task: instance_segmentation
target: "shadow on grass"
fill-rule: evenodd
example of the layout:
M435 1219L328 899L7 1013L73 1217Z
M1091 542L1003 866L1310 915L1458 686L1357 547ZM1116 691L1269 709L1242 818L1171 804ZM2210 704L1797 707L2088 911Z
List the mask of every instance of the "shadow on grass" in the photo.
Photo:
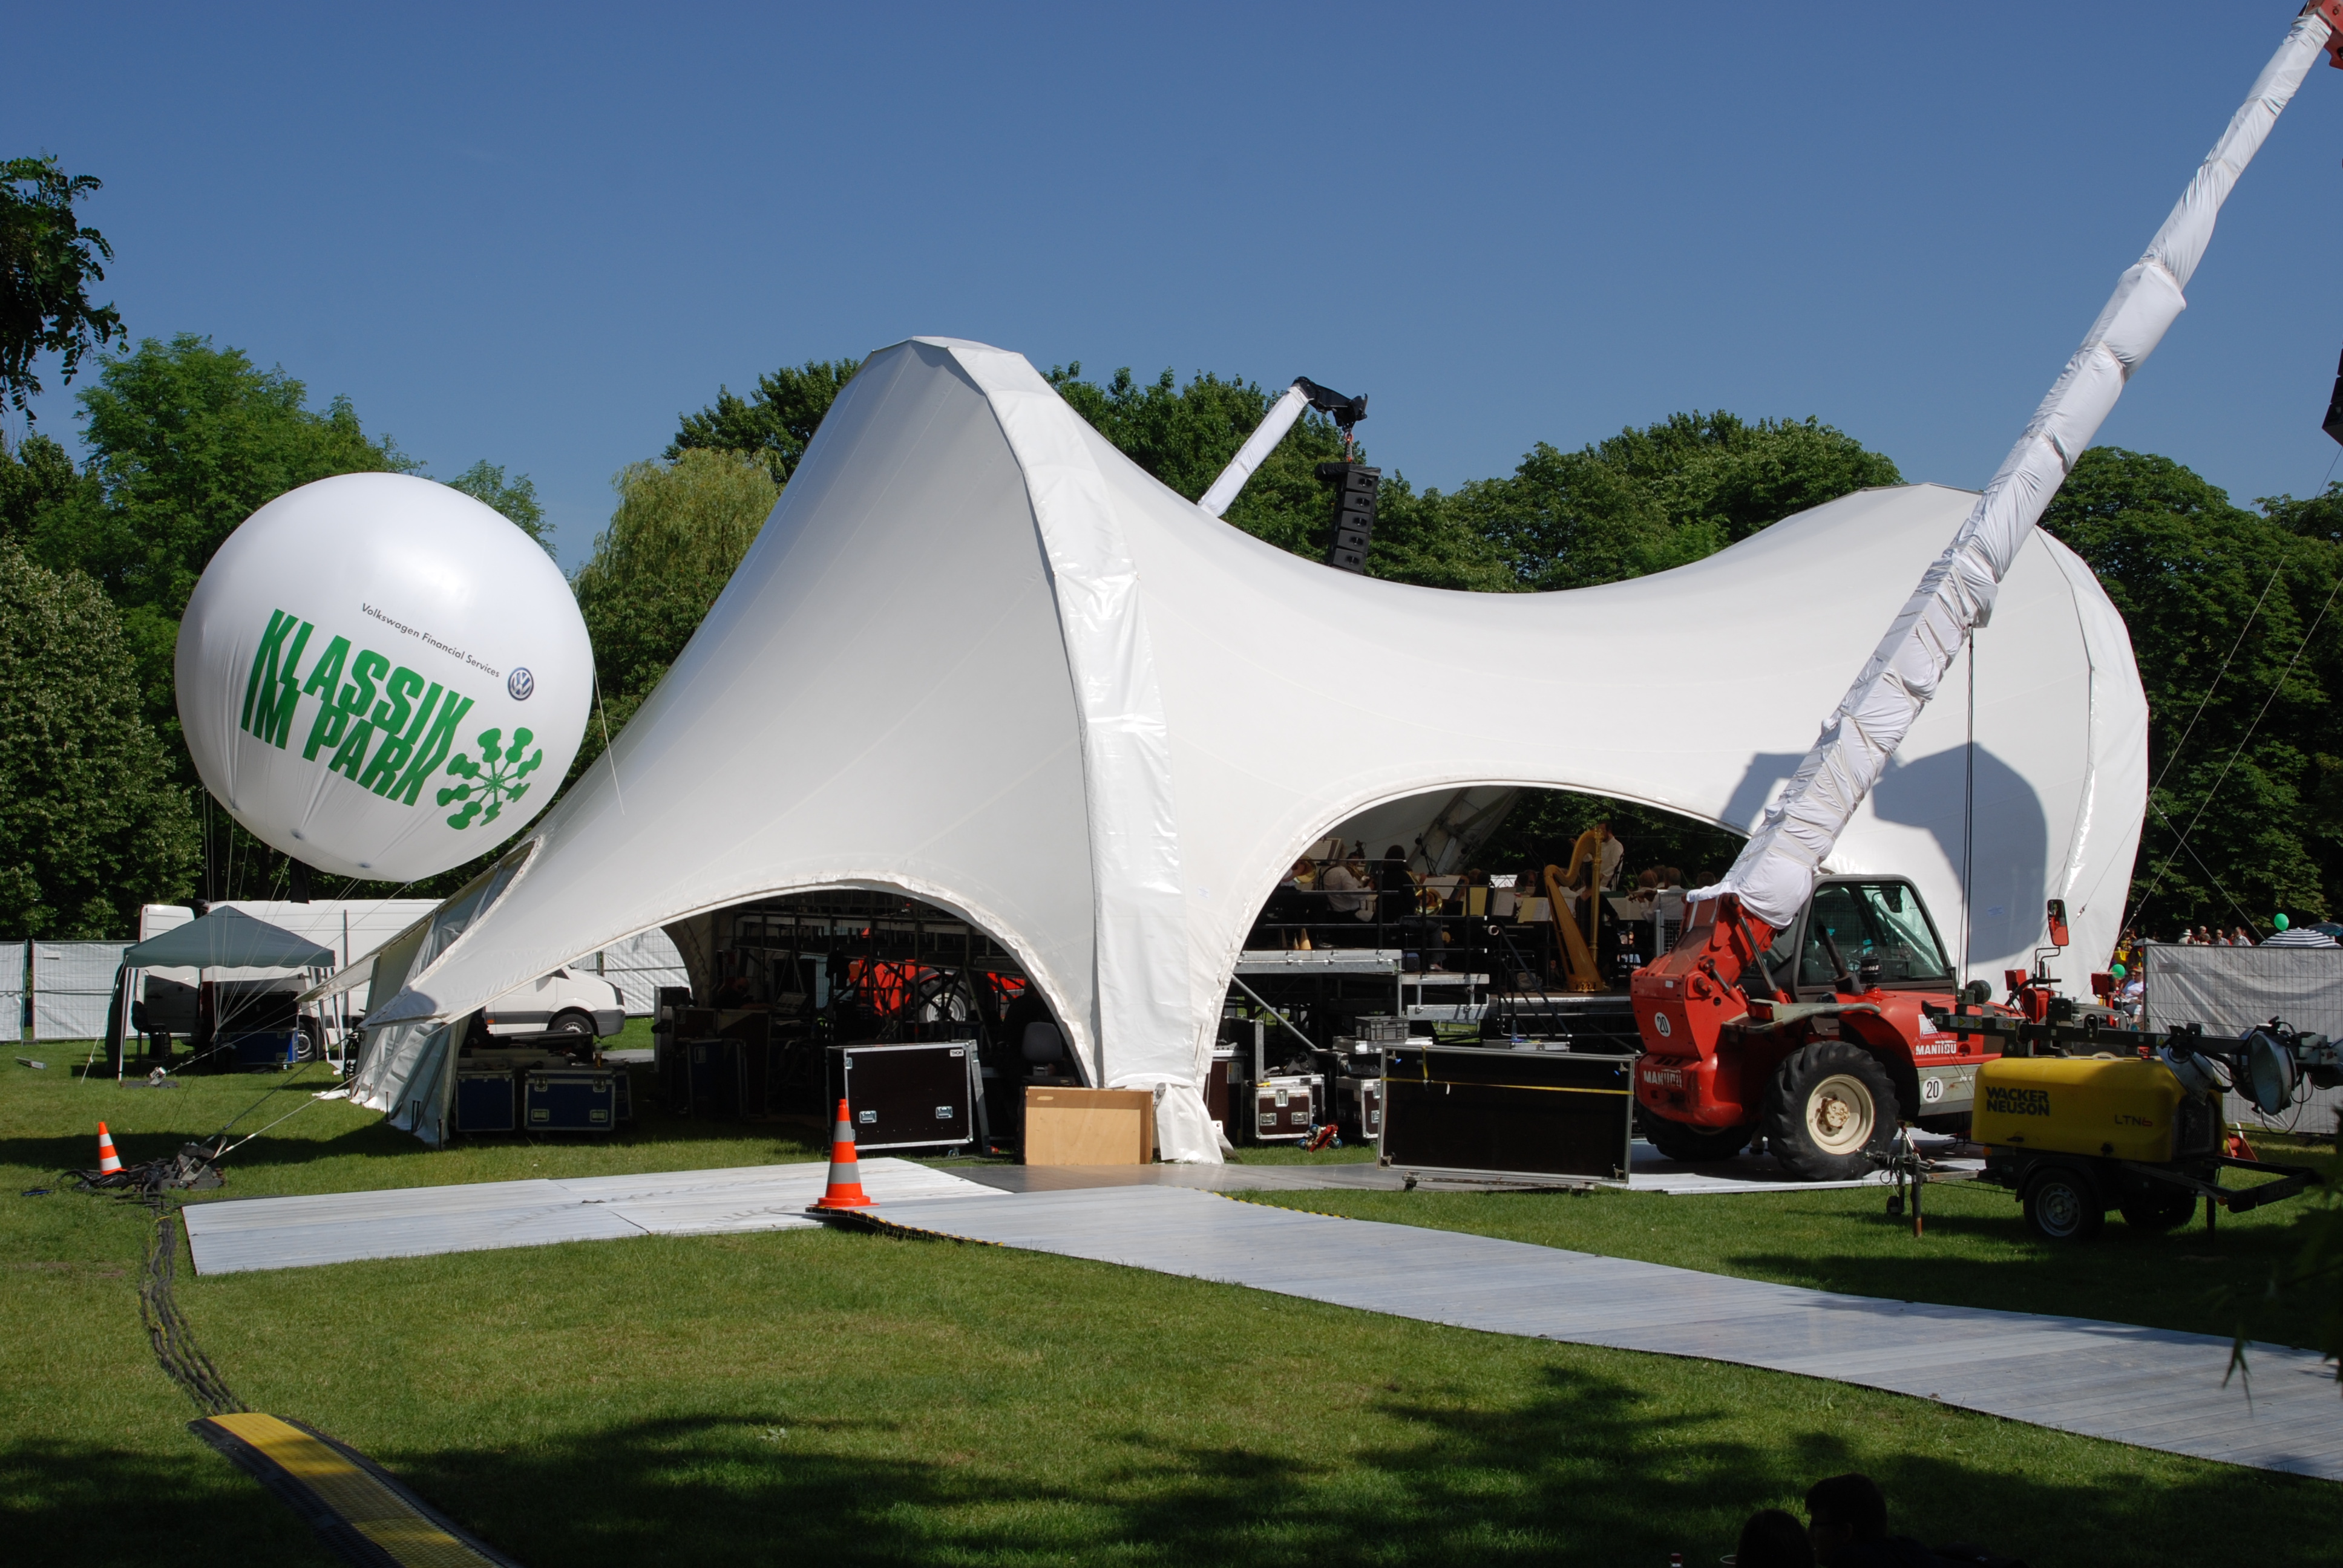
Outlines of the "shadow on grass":
M1035 1456L1009 1474L960 1453L874 1458L853 1450L890 1440L888 1430L794 1422L787 1413L640 1421L545 1446L440 1453L399 1464L417 1489L525 1563L588 1564L799 1561L828 1565L1099 1562L1288 1568L1297 1558L1396 1563L1659 1563L1679 1549L1690 1562L1714 1561L1754 1508L1795 1499L1812 1480L1855 1466L1855 1448L1798 1417L1780 1443L1765 1446L1708 1435L1715 1411L1657 1412L1633 1387L1598 1376L1549 1368L1542 1389L1513 1409L1462 1409L1434 1388L1410 1394L1395 1382L1380 1412L1405 1423L1406 1440L1316 1458L1199 1444L1177 1432L1129 1430L1111 1452ZM1940 1541L1962 1536L2043 1562L2100 1560L2108 1541L2123 1541L2126 1563L2319 1563L2343 1518L2343 1489L2250 1471L2217 1469L2188 1483L2113 1489L2074 1485L1950 1458L1905 1454L1881 1462L1875 1448L1868 1466L1892 1499L1897 1527Z
M167 1563L176 1568L243 1568L251 1563L333 1565L339 1562L286 1506L189 1436L185 1454L136 1453L94 1442L65 1444L18 1441L0 1447L0 1529L7 1536L0 1557L20 1563L70 1563L78 1568L149 1568Z
M1509 1408L1468 1408L1436 1386L1411 1390L1402 1372L1377 1407L1403 1428L1399 1438L1314 1458L1207 1443L1140 1425L1081 1453L1032 1455L1013 1472L960 1453L872 1454L901 1441L893 1423L801 1421L786 1412L641 1420L564 1437L423 1455L378 1454L433 1504L531 1566L797 1562L830 1565L1122 1562L1209 1568L1289 1568L1298 1558L1383 1564L1614 1563L1714 1561L1754 1508L1794 1501L1813 1479L1862 1465L1884 1485L1896 1527L1937 1542L1964 1537L2040 1563L2104 1561L2109 1542L2126 1563L2323 1563L2343 1520L2343 1487L2250 1471L2208 1467L2187 1482L2095 1487L1936 1454L1865 1452L1815 1424L1830 1418L1808 1408L1785 1416L1781 1440L1766 1445L1715 1435L1735 1396L1720 1390L1717 1409L1660 1409L1631 1386L1599 1375L1549 1367L1536 1391ZM207 1451L157 1457L86 1444L18 1443L0 1450L0 1507L14 1561L189 1567L330 1560L285 1507Z
M1930 1251L1925 1237L1906 1254L1842 1251L1734 1252L1723 1260L1735 1272L1855 1295L1959 1307L2120 1322L2227 1338L2245 1321L2257 1338L2306 1348L2318 1342L2317 1303L2307 1298L2262 1303L2261 1285L2298 1256L2304 1240L2293 1223L2205 1231L2201 1225L2158 1235L2111 1221L2102 1234L2087 1243L2037 1242L2020 1220L1961 1216L1928 1220L1928 1235L1948 1241L1961 1235L2009 1243L2016 1254L1980 1257Z

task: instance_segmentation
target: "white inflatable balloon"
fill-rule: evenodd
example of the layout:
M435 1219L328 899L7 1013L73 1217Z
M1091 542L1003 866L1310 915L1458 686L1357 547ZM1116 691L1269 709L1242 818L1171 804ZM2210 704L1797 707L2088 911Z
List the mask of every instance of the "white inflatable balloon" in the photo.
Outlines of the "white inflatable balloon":
M517 833L546 805L574 759L591 704L593 658L571 588L544 550L495 509L442 484L403 475L356 474L318 480L268 502L236 529L215 556L192 596L176 644L176 702L194 763L214 796L254 835L321 871L387 882L415 881L476 858Z

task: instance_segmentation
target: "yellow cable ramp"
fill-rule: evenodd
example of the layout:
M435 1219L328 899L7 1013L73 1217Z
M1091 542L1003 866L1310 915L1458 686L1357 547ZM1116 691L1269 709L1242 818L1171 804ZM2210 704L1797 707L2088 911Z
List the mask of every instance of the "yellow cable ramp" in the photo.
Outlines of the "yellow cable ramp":
M381 1568L518 1568L512 1561L465 1535L458 1527L427 1507L381 1468L346 1446L302 1424L256 1412L211 1416L190 1423L191 1430L292 1505L332 1547L352 1562Z

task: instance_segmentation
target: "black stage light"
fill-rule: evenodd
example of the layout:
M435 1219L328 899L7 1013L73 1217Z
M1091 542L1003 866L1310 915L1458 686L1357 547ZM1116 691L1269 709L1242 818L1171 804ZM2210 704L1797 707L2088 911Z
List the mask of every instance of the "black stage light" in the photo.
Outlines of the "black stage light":
M1312 408L1330 416L1346 437L1355 424L1365 417L1368 399L1365 394L1349 398L1306 377L1297 377L1292 385L1302 389Z

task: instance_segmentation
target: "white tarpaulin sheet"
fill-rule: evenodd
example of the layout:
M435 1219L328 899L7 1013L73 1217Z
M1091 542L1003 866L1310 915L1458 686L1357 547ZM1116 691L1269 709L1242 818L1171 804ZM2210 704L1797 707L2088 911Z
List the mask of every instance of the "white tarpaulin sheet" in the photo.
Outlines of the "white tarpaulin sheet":
M2343 1041L2343 949L2147 944L2144 950L2145 1022L2158 1029L2196 1022L2211 1033L2235 1038L2276 1018L2299 1029ZM2263 1117L2248 1101L2233 1093L2227 1097L2226 1116L2233 1121L2257 1122L2321 1134L2334 1131L2338 1110L2343 1110L2343 1090L2312 1091L2291 1110L2274 1118Z
M33 942L34 1039L37 1040L87 1040L104 1038L121 955L128 944L118 942Z
M689 987L690 980L681 954L665 930L653 930L609 945L581 963L619 989L628 1017L651 1016L658 989L664 987Z
M916 339L874 354L837 401L760 536L681 658L612 749L521 842L536 851L459 941L430 949L368 1021L454 1018L519 982L641 932L750 899L822 886L900 890L966 917L1012 951L1064 1024L1096 1084L1167 1085L1166 1100L1192 1100L1232 968L1252 919L1298 852L1338 825L1384 803L1483 786L1583 789L1751 831L1916 579L1972 507L1973 494L1926 485L1863 492L1782 522L1713 558L1662 575L1561 594L1481 595L1410 587L1324 568L1214 520L1123 458L1015 355L951 340ZM1911 874L1975 974L2024 966L2042 936L2044 899L2062 896L2095 966L2112 947L2145 799L2146 707L2123 624L2080 560L2038 532L2021 542L1976 656L1975 900L1962 898L1967 703L1926 710L1830 859L1833 869ZM1585 679L1625 646L1653 650L1634 688ZM1202 1110L1162 1119L1168 1152L1212 1158L1170 1140Z

